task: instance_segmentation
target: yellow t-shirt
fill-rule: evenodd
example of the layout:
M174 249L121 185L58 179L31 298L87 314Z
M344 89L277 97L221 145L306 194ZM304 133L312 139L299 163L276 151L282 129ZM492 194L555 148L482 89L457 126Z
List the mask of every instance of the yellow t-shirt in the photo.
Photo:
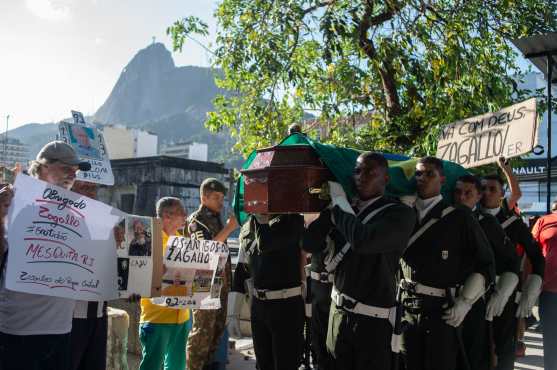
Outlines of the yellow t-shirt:
M184 309L175 309L153 304L150 298L141 298L141 309L140 322L143 323L166 324L180 324L189 320L190 315L190 311L188 308ZM163 256L166 250L166 245L169 237L163 230L163 235L162 239L163 245Z

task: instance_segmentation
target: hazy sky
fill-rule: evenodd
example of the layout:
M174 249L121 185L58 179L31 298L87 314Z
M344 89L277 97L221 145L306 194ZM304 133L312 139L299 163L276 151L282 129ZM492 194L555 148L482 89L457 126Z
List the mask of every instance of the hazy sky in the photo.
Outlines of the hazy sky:
M166 27L185 15L196 15L207 22L210 28L210 37L199 41L208 46L214 38L216 25L213 16L216 0L0 0L0 133L5 129L6 115L10 115L10 129L29 122L56 122L68 116L71 109L79 110L86 114L93 114L108 96L121 71L137 51L149 45L154 35L157 41L165 43L170 51L170 39L165 33ZM189 42L182 53L173 53L176 65L195 65L208 66L209 54L199 45Z
M164 30L176 20L187 15L197 15L209 24L211 37L199 40L208 46L214 36L216 27L212 14L216 4L214 0L0 0L0 132L5 131L6 115L10 114L9 129L31 122L55 122L70 115L70 109L79 110L86 114L92 114L107 98L121 71L137 51L149 45L154 37L171 49L170 39ZM186 46L183 53L173 53L176 65L209 65L209 54L201 47L190 41Z

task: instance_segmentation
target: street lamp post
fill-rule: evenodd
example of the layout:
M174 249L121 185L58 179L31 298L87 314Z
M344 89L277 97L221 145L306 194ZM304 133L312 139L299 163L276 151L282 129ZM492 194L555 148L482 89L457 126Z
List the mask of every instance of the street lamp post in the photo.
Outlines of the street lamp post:
M553 55L548 55L547 58L547 110L548 132L548 143L547 166L547 204L546 211L548 215L550 212L550 208L551 180L551 126L552 110L552 93L551 86L552 88L553 64Z
M554 82L553 77L556 72L557 63L554 59L557 55L557 32L550 33L512 40L513 44L524 54L524 57L532 61L535 66L545 75L547 82L547 151L547 181L546 212L550 214L551 192L551 180L552 148L552 94L551 87Z

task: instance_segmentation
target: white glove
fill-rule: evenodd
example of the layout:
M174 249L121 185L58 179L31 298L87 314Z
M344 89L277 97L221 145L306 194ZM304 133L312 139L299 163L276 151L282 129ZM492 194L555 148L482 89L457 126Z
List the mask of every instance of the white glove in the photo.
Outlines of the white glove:
M460 326L473 304L472 302L460 296L455 299L454 305L450 308L444 311L442 318L447 324L451 326L456 327Z
M539 275L534 274L530 274L527 279L522 289L522 293L516 314L516 318L524 318L529 316L532 309L535 304L538 297L541 292L542 285L543 281Z
M244 302L244 294L237 292L230 292L228 296L228 310L227 314L228 326L228 330L231 337L237 338L241 338L241 333L240 329L239 320L241 309Z
M500 277L497 283L496 289L491 296L486 309L486 321L492 321L494 316L495 317L501 316L509 298L512 294L519 281L518 277L515 273L509 272L504 272Z
M465 317L477 299L484 293L485 279L480 273L474 273L469 276L464 285L461 294L456 298L453 306L445 311L442 318L449 325L456 327L461 325Z
M355 215L355 213L348 201L344 190L340 184L336 182L329 181L329 190L331 198L332 204L333 206L338 205L344 212L349 213Z

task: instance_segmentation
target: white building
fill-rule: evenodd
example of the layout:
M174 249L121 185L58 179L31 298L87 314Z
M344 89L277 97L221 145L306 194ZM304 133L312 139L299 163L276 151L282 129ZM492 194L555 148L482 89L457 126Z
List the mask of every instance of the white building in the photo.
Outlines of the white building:
M13 168L18 162L20 164L24 167L26 167L29 160L29 151L26 145L22 143L17 139L13 138L8 138L6 141L3 135L0 139L0 164L9 168Z
M173 142L166 144L162 144L160 150L160 154L163 155L171 156L195 160L203 161L207 161L208 157L208 145L205 143L203 143L181 141L179 142Z
M116 159L133 158L153 156L157 156L158 135L136 128L131 128L121 125L107 125L103 127L103 134L109 155L110 155L110 159Z
M543 74L533 72L525 75L523 83L519 83L519 89L527 89L532 91L542 89L545 96L547 87L547 82L545 79ZM547 141L547 120L548 116L546 111L539 123L538 138L538 143L546 149ZM557 129L552 125L552 157L557 156ZM557 95L557 85L553 84L552 92L554 99ZM546 158L547 154L546 152L541 155L531 155L532 158ZM552 121L556 123L557 119L555 113L552 113Z
M525 213L545 213L546 208L547 190L546 172L547 144L547 140L548 116L546 111L539 122L538 131L538 144L544 148L544 152L540 155L531 154L524 159L523 163L518 164L513 168L513 172L518 176L521 190L523 195L519 201L519 206ZM524 81L519 84L519 89L527 89L532 91L542 89L546 94L547 86L547 82L542 73L529 73L524 76ZM553 160L552 167L552 179L550 199L553 201L557 199L557 162ZM552 156L554 159L557 154L557 128L554 123L552 126ZM554 83L552 90L553 96L557 96L557 87ZM557 122L556 114L552 114L552 122Z

